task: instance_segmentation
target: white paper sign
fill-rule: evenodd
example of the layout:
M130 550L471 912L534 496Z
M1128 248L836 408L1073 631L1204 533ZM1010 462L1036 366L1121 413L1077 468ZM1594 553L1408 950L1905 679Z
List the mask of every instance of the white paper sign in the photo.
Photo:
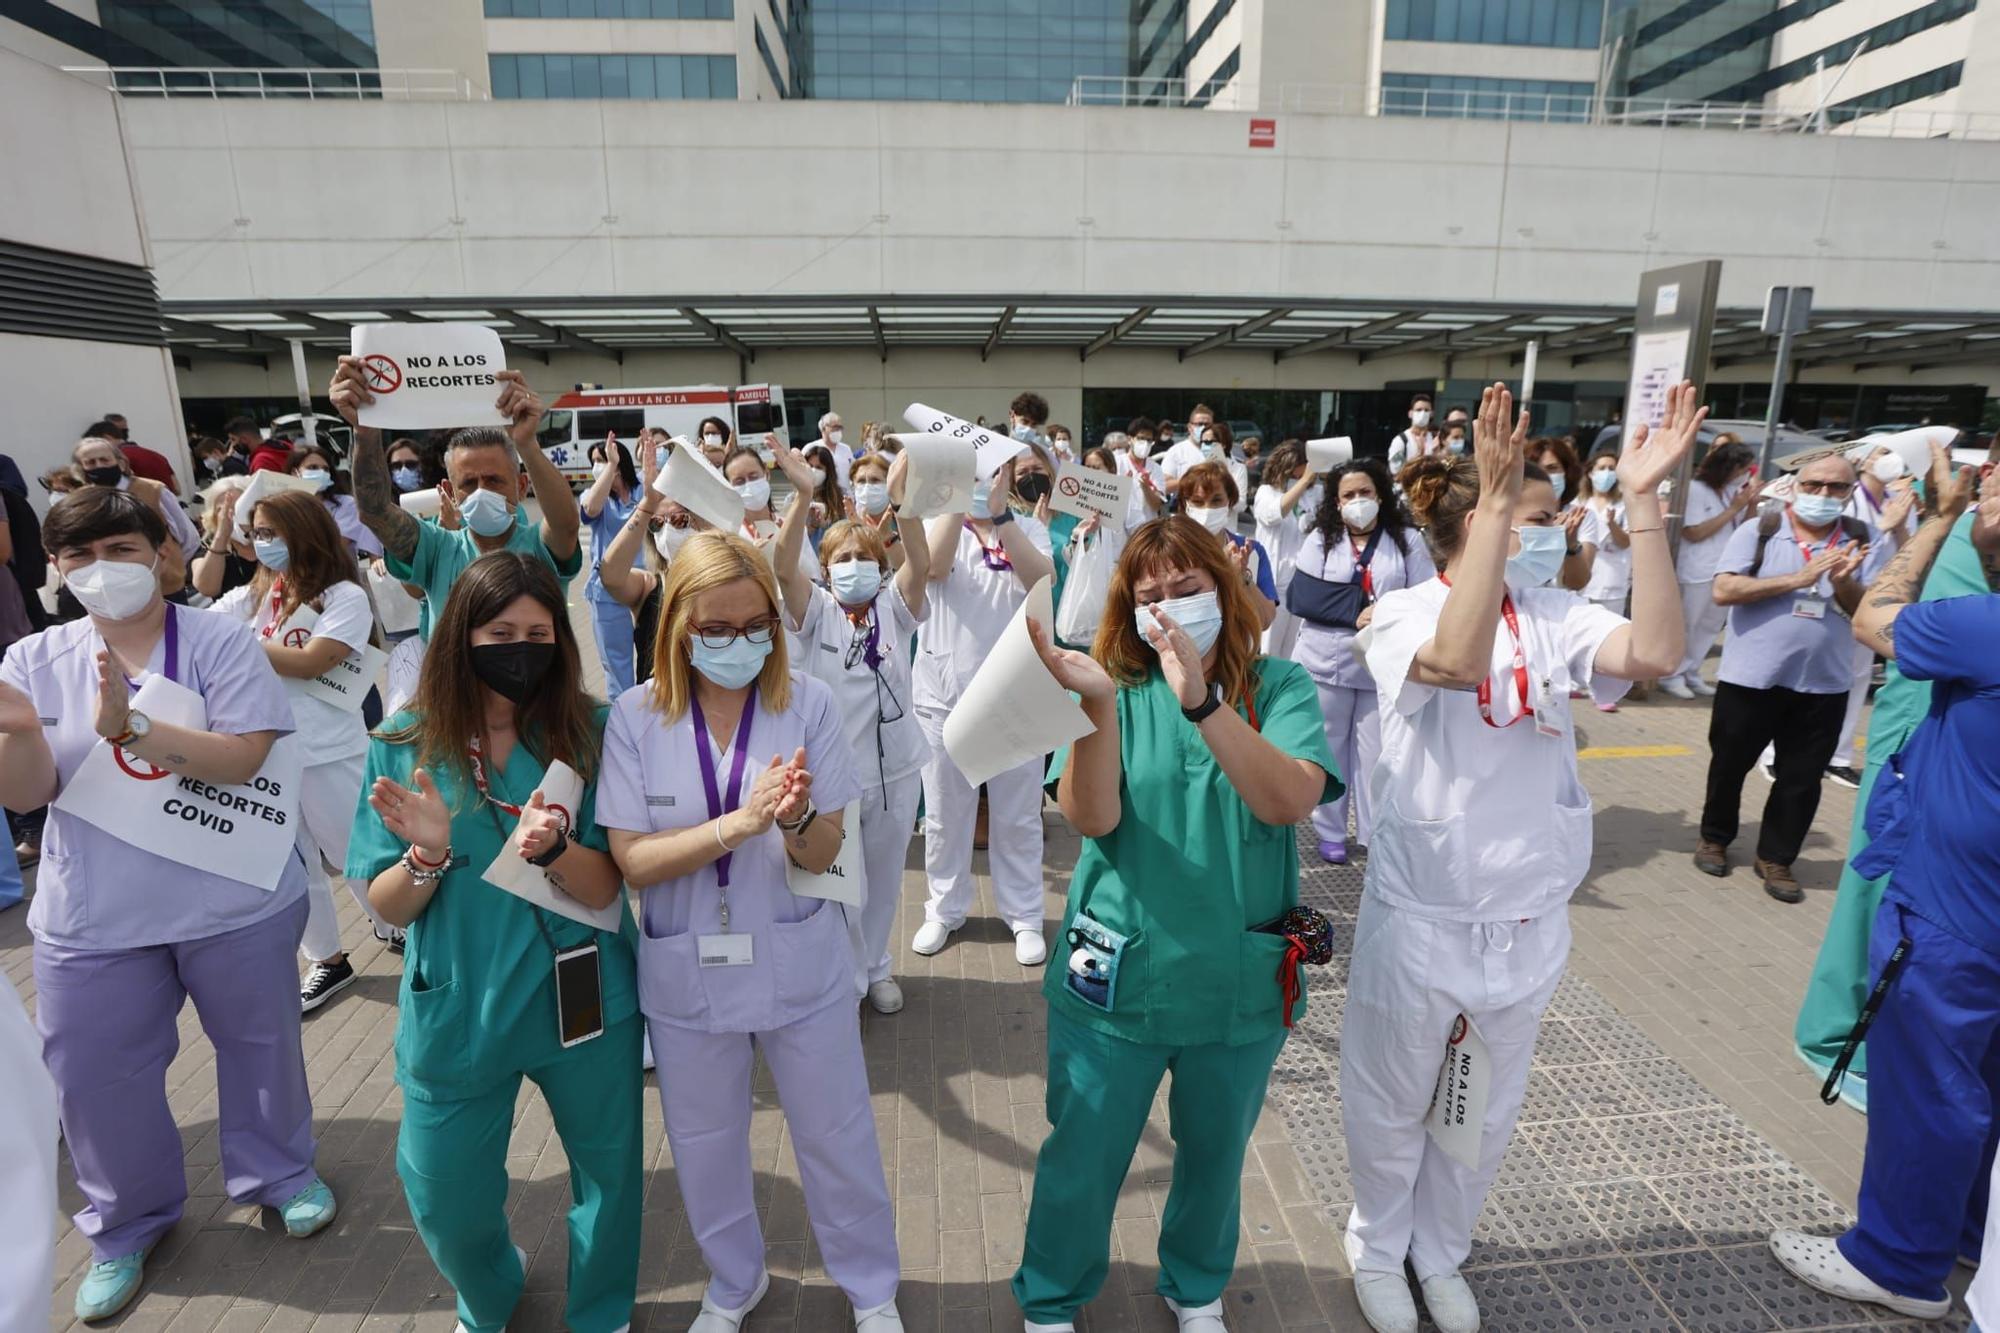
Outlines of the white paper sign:
M359 426L409 430L510 424L494 406L500 394L496 375L507 367L499 333L482 323L428 322L414 323L383 322L352 325L351 354L360 360L364 381L375 402L358 409Z
M977 476L976 447L970 439L960 439L941 434L900 434L892 436L909 459L905 483L905 509L919 519L950 513L963 513L969 509Z
M105 742L95 744L52 804L128 844L177 863L274 892L297 845L296 803L301 761L295 737L288 735L274 743L263 767L248 784L226 786L172 773ZM136 691L131 705L154 721L197 729L206 728L206 706L199 693L154 673Z
M403 510L420 519L438 516L442 511L443 502L441 493L436 487L426 487L400 495L397 502Z
M1306 441L1307 470L1316 474L1324 474L1351 461L1353 457L1353 447L1351 437L1332 437Z
M369 591L384 633L394 635L416 630L420 622L421 601L411 596L401 582L385 572L377 573L371 561L366 572Z
M1461 1014L1456 1020L1447 1045L1432 1104L1425 1121L1426 1128L1441 1150L1469 1169L1478 1170L1482 1132L1491 1079L1491 1063L1488 1049L1467 1015Z
M1884 447L1901 457L1912 476L1928 477L1932 463L1931 448L1935 445L1948 450L1960 432L1956 428L1948 426L1928 426L1900 432L1866 436L1856 442L1856 450L1864 457L1876 447Z
M1669 317L1677 312L1680 283L1662 283L1657 289L1653 314L1657 317Z
M1055 511L1069 513L1085 519L1095 515L1104 521L1122 523L1136 482L1130 474L1107 474L1073 462L1065 462L1060 468L1050 496L1050 508Z
M233 538L240 544L249 544L251 540L249 533L256 504L273 495L286 492L318 493L313 483L287 473L266 470L253 473L241 490L232 513Z
M1045 576L1032 588L944 721L943 738L946 750L969 784L976 786L1031 759L1037 759L1097 729L1045 667L1028 634L1026 622L1030 617L1053 634L1051 579Z
M287 689L296 694L321 700L349 712L359 712L371 687L377 682L388 655L372 645L364 645L315 678L283 677ZM301 606L274 637L283 647L306 647L321 615L308 606Z
M653 490L706 520L713 528L733 534L742 527L745 516L744 502L719 470L696 449L681 441L671 451L666 466L655 479Z
M1686 378L1690 331L1685 328L1637 335L1633 340L1632 359L1624 419L1625 433L1621 443L1629 442L1631 430L1641 422L1647 423L1649 431L1659 429L1664 419L1667 396L1670 389Z
M914 401L904 412L905 419L920 432L962 440L968 440L975 446L977 474L979 478L991 478L1007 462L1028 448L1008 435L998 433Z
M827 871L815 875L786 858L786 874L788 887L795 896L819 898L860 909L865 886L865 869L862 844L860 799L856 798L845 807L843 814L844 839L838 855Z
M622 902L617 898L604 908L591 908L553 886L542 868L528 864L515 849L513 833L519 830L519 820L502 849L482 875L486 881L534 905L605 931L617 932L622 926ZM575 770L558 760L550 764L538 784L545 804L572 822L583 797L584 783Z

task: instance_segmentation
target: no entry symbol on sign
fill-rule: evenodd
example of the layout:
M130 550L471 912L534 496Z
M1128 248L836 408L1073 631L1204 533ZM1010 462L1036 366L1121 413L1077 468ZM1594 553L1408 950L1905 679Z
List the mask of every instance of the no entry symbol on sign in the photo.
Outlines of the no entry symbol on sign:
M1077 497L1081 492L1081 482L1075 476L1061 478L1057 486L1063 495L1073 498Z
M386 355L374 354L362 358L362 368L365 384L370 392L378 394L394 393L400 386L404 377L396 361Z
M119 747L113 747L113 756L120 769L132 778L142 781L150 781L162 779L170 776L170 770L159 768Z
M304 628L293 628L284 634L283 645L290 648L303 648L310 642L310 632Z

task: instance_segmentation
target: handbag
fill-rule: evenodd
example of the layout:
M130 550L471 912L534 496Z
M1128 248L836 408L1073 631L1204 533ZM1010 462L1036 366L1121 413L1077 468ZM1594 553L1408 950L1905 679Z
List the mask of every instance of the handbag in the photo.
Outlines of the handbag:
M1295 569L1286 597L1286 609L1303 619L1324 627L1354 629L1361 612L1371 601L1363 582L1363 573L1372 560L1382 531L1378 525L1356 560L1356 575L1351 581L1341 582L1324 578L1328 553L1323 550L1321 574L1316 576Z

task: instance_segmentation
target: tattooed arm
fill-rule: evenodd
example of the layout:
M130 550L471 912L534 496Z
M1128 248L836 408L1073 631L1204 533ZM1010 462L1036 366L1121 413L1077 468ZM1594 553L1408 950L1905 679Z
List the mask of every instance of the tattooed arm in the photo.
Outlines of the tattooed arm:
M391 478L380 430L358 425L359 407L374 401L367 389L357 358L341 356L328 394L337 412L355 428L355 442L350 461L350 481L361 519L382 543L385 554L407 564L415 554L420 532L420 521L401 507Z
M1937 510L1903 546L1870 587L1863 603L1854 614L1853 631L1857 640L1883 656L1894 658L1893 622L1904 608L1920 598L1923 582L1950 532L1971 502L1976 473L1969 470L1952 477L1948 458L1940 451L1933 475L1932 492L1937 498Z

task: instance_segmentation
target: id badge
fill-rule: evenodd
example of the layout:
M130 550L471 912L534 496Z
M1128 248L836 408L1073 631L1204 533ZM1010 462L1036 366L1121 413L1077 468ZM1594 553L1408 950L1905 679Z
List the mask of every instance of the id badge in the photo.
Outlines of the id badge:
M1535 725L1538 733L1545 737L1560 738L1565 734L1561 723L1560 702L1557 698L1550 679L1545 676L1539 681L1534 708Z
M1792 613L1793 617L1814 620L1823 620L1827 612L1827 604L1825 599L1815 596L1800 596L1795 598Z
M724 933L698 936L698 962L701 967L747 966L753 963L753 936L742 933Z
M1106 1012L1113 1012L1119 971L1123 953L1131 941L1127 938L1080 911L1065 935L1071 949L1065 973L1065 985L1069 992L1091 1006Z
M604 1030L599 947L594 943L558 952L554 960L560 1044L567 1049L601 1036Z

